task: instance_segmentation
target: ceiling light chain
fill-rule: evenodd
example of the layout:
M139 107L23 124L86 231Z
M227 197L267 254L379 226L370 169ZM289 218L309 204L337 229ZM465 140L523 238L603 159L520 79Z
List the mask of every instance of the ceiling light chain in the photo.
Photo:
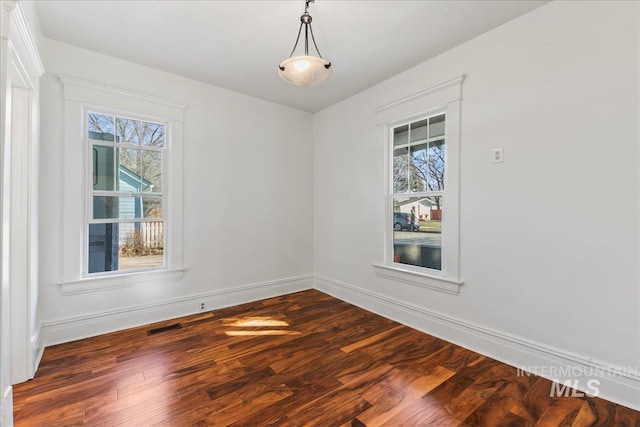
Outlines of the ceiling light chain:
M279 66L279 74L285 81L298 86L306 88L313 87L325 82L331 78L334 74L331 62L325 61L320 53L316 43L311 24L312 18L308 12L309 4L315 2L315 0L305 0L305 10L303 14L300 18L301 22L295 44L288 59L282 62ZM304 56L292 57L298 45L303 26L305 27ZM309 32L311 35L311 40L319 57L309 56Z

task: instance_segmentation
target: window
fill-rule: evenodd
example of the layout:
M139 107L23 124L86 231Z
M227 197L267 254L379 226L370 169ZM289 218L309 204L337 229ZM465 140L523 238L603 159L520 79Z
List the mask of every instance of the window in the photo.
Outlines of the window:
M166 124L90 110L86 114L86 139L90 149L89 164L87 222L87 274L159 268L164 266L164 239L165 221L163 213L163 186L166 130Z
M182 234L183 136L185 105L152 95L61 76L65 99L64 134L61 207L63 212L60 230L51 231L59 234L61 278L58 283L63 294L68 295L132 286L145 282L157 284L181 280L183 273Z
M454 294L458 294L461 283L459 273L459 173L461 96L464 76L460 76L430 88L375 109L376 120L384 136L387 167L385 192L387 196L386 226L383 231L385 244L382 262L374 265L377 275L384 278Z
M438 113L425 118L391 128L393 148L391 205L393 213L393 263L416 266L438 271L442 271L442 218L445 189L446 152L445 135L445 113Z

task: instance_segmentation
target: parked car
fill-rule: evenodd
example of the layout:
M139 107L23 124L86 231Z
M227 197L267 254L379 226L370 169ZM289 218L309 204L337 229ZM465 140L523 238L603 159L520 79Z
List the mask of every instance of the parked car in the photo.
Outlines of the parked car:
M395 231L399 231L404 230L411 231L411 213L394 212L394 219L393 228ZM413 231L419 231L420 226L418 221L416 217L416 220L414 224Z

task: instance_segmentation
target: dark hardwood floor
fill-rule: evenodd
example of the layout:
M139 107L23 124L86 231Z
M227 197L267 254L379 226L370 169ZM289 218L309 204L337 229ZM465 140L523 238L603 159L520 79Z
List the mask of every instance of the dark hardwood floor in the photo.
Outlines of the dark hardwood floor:
M14 387L15 426L227 426L409 426L420 425L447 426L640 426L640 413L595 397L549 397L552 382L535 376L517 376L515 368L399 324L316 291L305 291L47 348L35 379ZM173 327L149 332L179 322L182 328Z

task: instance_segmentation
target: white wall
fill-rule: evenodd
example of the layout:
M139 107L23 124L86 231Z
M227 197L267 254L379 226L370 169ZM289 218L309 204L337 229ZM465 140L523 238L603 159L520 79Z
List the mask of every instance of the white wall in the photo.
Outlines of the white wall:
M270 103L156 70L45 39L43 56L47 72L42 81L41 211L40 270L41 314L45 344L59 342L197 311L201 300L206 301L209 309L310 287L312 268L312 165L311 114ZM64 108L62 86L58 76L66 76L163 98L187 105L184 122L184 186L183 197L185 273L181 281L165 283L146 282L120 288L64 296L57 284L61 277L60 237L63 164ZM82 165L63 165L72 168Z
M314 115L314 267L317 288L495 357L519 365L550 363L573 366L616 366L640 368L639 185L639 4L635 2L554 2L544 6L349 99ZM375 276L372 264L382 261L385 210L383 129L376 127L373 109L417 92L464 73L462 104L460 229L461 277L465 282L458 297ZM638 371L603 384L602 395L639 409L640 405L640 377ZM491 164L491 149L504 146L505 164Z

